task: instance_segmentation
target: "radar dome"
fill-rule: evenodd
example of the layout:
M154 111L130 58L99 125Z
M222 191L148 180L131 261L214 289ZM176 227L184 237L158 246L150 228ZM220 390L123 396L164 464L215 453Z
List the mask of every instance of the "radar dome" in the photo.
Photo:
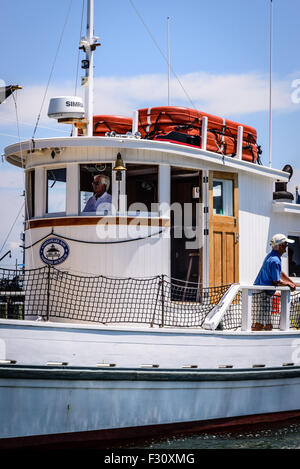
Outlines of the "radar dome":
M48 115L50 118L61 119L80 119L84 117L85 112L82 98L74 96L62 96L60 97L51 98L49 104Z

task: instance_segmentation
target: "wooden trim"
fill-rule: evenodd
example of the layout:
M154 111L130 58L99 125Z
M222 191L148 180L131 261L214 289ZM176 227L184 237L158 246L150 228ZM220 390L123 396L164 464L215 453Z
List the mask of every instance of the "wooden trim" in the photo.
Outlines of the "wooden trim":
M25 230L36 228L41 228L63 226L91 226L99 224L97 223L102 223L106 225L138 225L156 227L156 226L163 227L170 227L170 220L161 218L131 217L122 216L122 217L105 216L95 217L79 217L73 216L75 217L47 218L35 219L29 220L25 222Z

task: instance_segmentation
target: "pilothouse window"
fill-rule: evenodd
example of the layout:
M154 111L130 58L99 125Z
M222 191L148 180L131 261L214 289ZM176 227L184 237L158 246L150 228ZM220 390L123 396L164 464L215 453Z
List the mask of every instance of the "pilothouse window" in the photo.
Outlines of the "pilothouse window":
M80 165L80 212L87 214L90 213L96 213L102 215L106 215L111 213L112 209L111 181L112 167L111 163L101 163L97 164L88 164Z
M66 168L62 168L56 169L47 170L47 206L46 211L48 214L52 213L62 213L66 211Z
M127 206L128 214L132 215L150 213L157 214L158 210L158 166L154 165L144 165L126 164L126 182Z
M216 215L233 216L233 181L225 179L213 179L213 214Z
M35 214L35 206L34 202L35 192L35 172L36 171L32 170L26 173L26 202L25 215L26 219L34 218Z

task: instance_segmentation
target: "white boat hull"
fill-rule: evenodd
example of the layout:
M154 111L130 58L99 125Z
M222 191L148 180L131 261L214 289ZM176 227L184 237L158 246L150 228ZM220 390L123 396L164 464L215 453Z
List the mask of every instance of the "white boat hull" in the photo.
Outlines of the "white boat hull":
M0 429L0 447L19 445L81 441L85 439L97 439L99 444L115 439L195 430L255 421L270 421L290 417L300 416L300 396L299 331L245 332L208 331L186 329L150 328L49 323L41 322L0 320Z
M251 417L256 416L255 421L272 421L281 414L280 418L300 415L300 367L278 368L253 370L157 370L115 369L101 370L93 368L60 368L7 366L0 369L1 447L32 445L40 443L61 442L91 439L97 439L100 446L108 440L140 435L170 433L201 428L216 428L220 425L224 427L239 422L250 423Z

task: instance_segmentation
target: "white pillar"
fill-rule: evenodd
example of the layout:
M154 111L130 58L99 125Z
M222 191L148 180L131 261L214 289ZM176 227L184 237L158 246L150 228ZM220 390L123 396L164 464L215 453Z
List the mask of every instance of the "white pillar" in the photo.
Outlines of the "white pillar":
M209 223L209 170L203 170L202 173L202 235L202 243L203 247L202 252L202 270L203 276L202 281L204 289L205 288L209 287L209 228L210 230Z
M159 167L159 181L158 194L159 200L158 198L160 208L159 211L161 217L170 217L170 195L171 172L170 165L161 164Z
M205 115L202 119L201 135L202 139L201 144L201 149L206 150L207 146L207 137L208 121L208 117L206 116Z
M134 134L138 132L138 126L139 112L137 111L135 111L133 115L132 130L132 134L134 135L136 135Z
M122 180L118 182L116 178L117 172L112 170L112 215L116 216L121 215L125 215L127 211L127 207L126 186L126 171L122 171ZM126 167L125 163L124 164Z
M237 158L241 160L242 160L243 135L243 128L242 126L238 126L237 144Z
M286 291L281 291L281 305L280 326L280 330L285 330L285 331L290 329L290 290L284 290Z
M252 290L248 288L243 288L242 291L242 325L241 330L246 332L251 331L252 321Z
M67 177L66 200L66 216L78 215L79 211L79 198L80 194L79 193L80 187L79 181L80 177L79 164L75 163L67 164Z
M37 167L35 170L35 217L42 217L45 215L46 209L46 189L47 191L46 182L46 178L45 169L42 167Z

